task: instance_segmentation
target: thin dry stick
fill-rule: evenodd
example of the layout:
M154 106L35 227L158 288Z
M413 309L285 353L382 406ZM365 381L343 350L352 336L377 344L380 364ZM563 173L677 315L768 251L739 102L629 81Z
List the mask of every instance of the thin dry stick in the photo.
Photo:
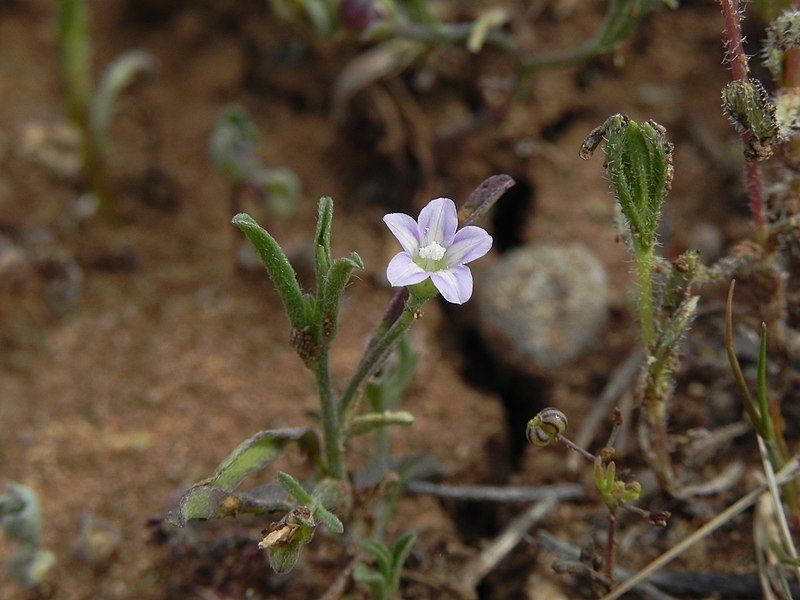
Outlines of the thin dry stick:
M548 485L535 487L525 486L454 485L441 484L419 481L412 481L407 485L407 490L413 493L429 495L446 499L469 501L500 502L536 502L547 498L564 499L573 499L583 497L585 493L582 485L575 484Z
M681 542L660 556L600 600L615 600L673 560L686 550L739 514L751 507L762 494L768 489L768 485L762 485L747 494ZM795 456L791 461L784 466L776 476L776 483L781 484L797 476L799 463Z
M763 439L756 435L761 456L763 467L766 475L767 483L774 506L778 527L785 550L789 553L791 559L796 559L798 555L783 508L779 489L775 477L774 470L767 454L767 449ZM794 567L793 572L800 583L800 567Z
M527 534L532 527L554 509L557 504L556 498L550 497L530 507L523 513L512 521L505 530L483 549L481 553L466 565L460 578L460 583L464 589L473 590L497 565Z
M592 409L583 422L575 438L577 445L585 448L589 446L593 439L599 424L603 417L609 413L612 404L617 401L622 394L629 386L641 367L644 356L642 348L637 346L617 368L613 373L601 393L598 399L593 405ZM569 455L567 464L569 469L573 471L578 467L579 460L577 455Z
M364 554L358 552L340 573L322 597L321 600L339 600L343 595L345 591L351 575L360 561L364 558Z

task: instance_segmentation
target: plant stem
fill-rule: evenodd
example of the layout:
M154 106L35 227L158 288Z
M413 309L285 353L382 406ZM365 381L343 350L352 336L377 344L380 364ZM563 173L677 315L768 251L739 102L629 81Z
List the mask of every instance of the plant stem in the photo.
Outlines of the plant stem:
M747 56L744 51L741 24L741 15L739 11L739 0L720 0L724 23L724 39L727 60L731 65L732 79L746 81L749 74L749 69ZM748 161L745 166L746 184L752 221L755 228L758 241L762 244L767 242L766 217L766 209L763 197L759 166L755 161ZM750 132L744 132L742 136L743 145L748 148L751 136Z
M321 407L327 468L330 476L340 480L345 480L347 476L343 458L339 417L332 393L329 372L327 350L322 350L313 363L312 367L316 377Z
M346 422L354 403L358 396L361 387L373 373L378 364L416 319L418 310L427 299L411 296L407 302L399 318L395 320L384 334L377 338L373 337L355 372L341 396L339 401L338 412L338 417L342 422Z
M652 247L644 248L636 246L634 250L634 254L637 270L637 308L639 315L642 339L645 350L648 356L652 353L656 340L656 332L652 288L652 270L654 259Z
M615 511L609 511L609 515L607 537L605 551L605 558L603 567L604 573L609 580L613 580L613 575L615 558L616 542L616 527L617 517Z
M555 438L566 446L588 460L592 463L594 463L596 459L595 455L594 455L562 435L559 435Z

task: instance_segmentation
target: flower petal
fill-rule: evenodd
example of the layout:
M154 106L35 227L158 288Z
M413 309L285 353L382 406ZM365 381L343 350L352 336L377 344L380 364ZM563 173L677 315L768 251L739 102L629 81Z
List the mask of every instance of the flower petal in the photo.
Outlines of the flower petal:
M475 226L468 226L461 229L455 234L452 245L448 247L445 256L446 264L453 265L463 265L484 256L492 246L493 240L491 236L482 228Z
M418 219L419 227L419 238L420 246L425 246L435 241L446 248L452 243L458 224L457 210L454 202L447 198L437 198L428 203L421 211Z
M410 255L405 252L401 252L394 256L388 265L386 274L389 281L392 286L397 287L411 285L424 281L430 274L413 262Z
M469 268L462 265L458 265L446 270L431 273L430 276L435 286L446 300L451 303L458 304L463 304L471 297L473 289L473 280L471 272Z
M384 216L383 220L400 243L404 251L412 255L416 252L419 247L419 236L417 223L411 216L401 213L392 213Z

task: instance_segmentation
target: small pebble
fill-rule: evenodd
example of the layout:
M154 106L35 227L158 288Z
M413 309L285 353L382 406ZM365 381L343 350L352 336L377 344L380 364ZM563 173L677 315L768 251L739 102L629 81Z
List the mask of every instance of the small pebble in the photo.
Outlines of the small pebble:
M539 244L518 248L503 256L476 285L481 326L498 353L509 350L512 357L545 368L560 368L578 357L597 341L607 319L607 277L603 265L584 245L576 243L563 244Z

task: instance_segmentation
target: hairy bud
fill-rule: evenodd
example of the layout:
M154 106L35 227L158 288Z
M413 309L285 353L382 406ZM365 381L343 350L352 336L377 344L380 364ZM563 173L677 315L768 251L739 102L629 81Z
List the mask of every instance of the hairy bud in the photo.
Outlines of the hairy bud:
M757 79L735 80L726 85L722 92L722 103L724 112L739 134L749 133L745 149L745 157L749 160L765 160L773 154L774 146L779 137L779 130L775 112L776 108L765 89Z

